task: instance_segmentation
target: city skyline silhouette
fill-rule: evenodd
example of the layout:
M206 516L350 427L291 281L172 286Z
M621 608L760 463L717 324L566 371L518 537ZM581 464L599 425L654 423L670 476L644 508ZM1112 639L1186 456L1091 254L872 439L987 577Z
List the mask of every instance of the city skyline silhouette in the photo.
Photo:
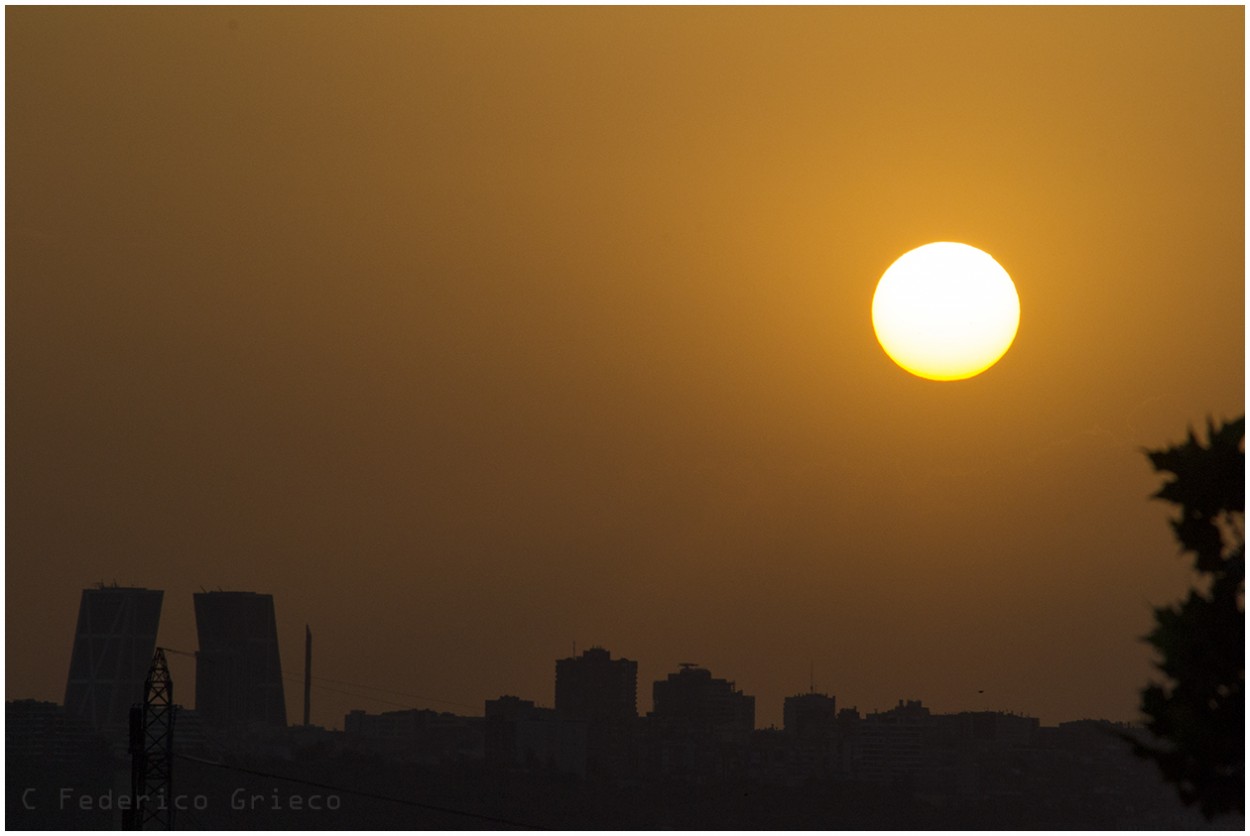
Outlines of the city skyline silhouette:
M447 711L452 708L473 709L476 703L447 699L435 694L419 694L318 674L306 680L301 668L281 666L281 645L273 625L265 629L265 619L273 619L278 603L271 594L252 591L217 589L192 593L196 612L202 609L211 616L197 621L197 632L210 643L205 650L195 640L177 647L156 640L163 610L171 609L161 603L165 591L99 582L82 590L79 625L71 635L76 649L84 636L84 613L91 611L92 602L111 592L117 597L140 594L156 599L155 611L146 616L145 630L126 641L137 641L133 659L125 662L133 690L140 686L151 662L150 652L159 647L171 655L168 664L191 698L181 700L185 708L196 709L208 698L210 715L259 720L281 727L301 725L286 718L302 717L303 686L314 688L314 716L330 720L311 724L341 731L345 714L362 709ZM254 692L246 704L235 702L228 696L214 694L214 685L201 685L200 671L233 668L241 664L260 669L259 673L246 675L249 691L270 689L280 697L281 709L268 698ZM579 655L577 642L572 642L572 656L557 660L557 673L544 693L520 695L543 707L559 705L559 664L590 654L609 653L599 642L583 646ZM85 702L82 693L90 677L75 670L88 668L84 647L84 660L70 664L64 699L52 701L69 707ZM1026 714L1011 707L993 707L983 688L974 690L965 704L942 707L945 712L980 711L1022 716ZM817 683L815 660L809 664L806 688L797 682L785 692L784 700L808 693L830 694L836 690ZM767 720L752 724L752 728L780 727L783 715L780 705L762 714ZM673 675L670 670L708 670L708 666L686 661L673 663L668 672L662 672L653 680L658 683ZM645 715L652 706L651 691L644 689L634 700L635 716ZM920 691L877 704L865 704L864 711L888 710L894 703L925 696ZM1092 719L1132 723L1140 717L1052 717L1052 722ZM135 700L109 696L119 719ZM74 711L88 718L106 710L92 702ZM484 695L475 706L499 696L518 695L520 688ZM254 627L261 625L261 633L248 632L240 618ZM640 661L630 660L636 683ZM12 696L8 699L41 699L30 694ZM92 726L100 729L110 724L93 719ZM350 704L344 712L324 707ZM290 657L304 660L304 654L289 650ZM226 599L210 609L209 604L218 599ZM262 607L259 611L249 605L252 600ZM851 693L855 693L855 683L847 683ZM858 709L860 703L844 701ZM432 680L439 680L437 672L432 672ZM650 663L647 668L664 667ZM97 626L95 633L106 632ZM123 720L114 719L114 727ZM299 650L307 649L302 641ZM306 634L312 625L305 625Z
M215 591L194 594L205 649L193 653L199 671L194 706L178 706L179 689L160 646L137 682L130 663L115 664L119 648L153 644L152 620L133 617L143 602L161 601L162 591L99 585L84 590L65 707L31 700L7 701L7 816L20 827L81 827L152 822L163 828L340 826L483 826L513 828L598 826L673 827L812 826L859 821L877 826L1116 826L1192 826L1200 819L1162 788L1162 778L1132 753L1126 736L1142 738L1142 727L1089 719L1046 726L1034 717L995 711L934 712L920 699L902 699L886 710L862 711L814 688L785 698L783 727L757 726L755 698L697 663L685 662L652 685L653 709L638 710L638 663L596 645L553 662L554 708L508 693L485 701L479 713L423 709L351 710L338 731L292 722L274 712L271 698L289 673L274 670L273 596L253 592ZM690 809L682 793L695 789L705 796L788 793L805 811L771 810L765 806ZM444 788L435 794L382 790L394 776L416 769ZM121 691L138 696L124 724L104 715ZM623 792L655 795L647 811L626 812L617 798ZM516 785L528 800L485 803L478 794ZM133 794L118 789L115 777L133 764ZM305 655L305 687L321 690L311 675ZM149 753L140 760L135 740L145 740ZM109 699L82 699L82 693L105 693Z
M314 689L313 706L326 696L359 701L344 714L412 710L450 713L449 708L472 709L475 705L310 674L311 655L300 655L302 669L283 669L273 616L277 603L271 594L234 589L194 592L198 632L208 647L187 650L158 645L155 639L165 591L100 583L82 590L79 623L74 633L75 655L68 671L63 707L98 731L116 731L124 726L128 707L141 701L142 684L151 664L151 652L157 649L195 662L181 693L195 695L181 707L196 711L208 721L243 727L257 723L278 728L311 725L342 731L345 722L303 724L287 718L304 716L286 703L304 699L304 689ZM579 651L575 642L570 657L556 658L550 699L518 694L516 689L485 696L478 706L500 697L527 699L534 704L583 718L599 716L582 692L580 668L587 667L618 682L628 682L628 690L604 697L602 684L590 686L598 700L608 700L617 716L641 717L656 710L651 691L645 691L647 703L638 698L638 661L622 657L611 659L611 651L596 643ZM659 689L691 673L710 678L709 668L696 662L681 662L653 683ZM836 700L832 689L817 689L813 662L807 688L788 692L781 717L789 717L791 701L807 695ZM980 688L968 705L946 708L946 713L978 712L1026 717L1021 711L973 705L986 697ZM752 730L786 726L785 722L757 722L756 697L749 695L743 729ZM101 598L131 599L134 603L105 610ZM1134 723L1120 718L1068 717L1059 721L1088 720ZM737 680L714 680L740 697ZM914 700L923 704L923 693L898 697L898 706ZM877 713L897 706L864 706L863 713ZM106 690L102 700L85 696L102 685ZM149 611L138 619L129 613L138 605ZM307 624L305 650L311 653L311 627ZM133 648L118 660L118 645ZM131 697L123 697L123 682L128 680ZM843 706L858 711L860 706L843 700Z

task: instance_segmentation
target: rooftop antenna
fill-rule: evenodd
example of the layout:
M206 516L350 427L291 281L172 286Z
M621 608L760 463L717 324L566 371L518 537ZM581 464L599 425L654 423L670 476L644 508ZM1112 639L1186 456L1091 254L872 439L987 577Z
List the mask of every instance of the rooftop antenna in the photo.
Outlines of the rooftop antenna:
M809 693L814 693L814 660L809 660Z

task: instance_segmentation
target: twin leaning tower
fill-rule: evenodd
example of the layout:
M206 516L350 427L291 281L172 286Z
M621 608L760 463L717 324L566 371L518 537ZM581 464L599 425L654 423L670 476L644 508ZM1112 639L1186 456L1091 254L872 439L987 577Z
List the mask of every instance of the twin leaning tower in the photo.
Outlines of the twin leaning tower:
M206 725L217 727L259 725L285 727L286 712L273 597L267 593L214 591L193 594L197 631L195 710ZM164 591L101 585L83 590L64 700L66 715L86 720L95 731L126 733L130 706L143 701L144 680L153 661Z

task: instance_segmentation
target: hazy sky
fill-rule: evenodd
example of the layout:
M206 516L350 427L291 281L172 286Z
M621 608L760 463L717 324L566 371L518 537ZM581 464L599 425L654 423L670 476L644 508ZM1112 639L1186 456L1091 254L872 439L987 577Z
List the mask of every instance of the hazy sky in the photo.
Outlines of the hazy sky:
M80 589L101 580L166 590L160 643L195 650L192 592L220 587L274 593L292 721L298 721L304 623L317 635L316 674L468 705L379 698L471 714L504 692L552 704L555 659L596 643L639 662L639 710L650 710L652 682L690 660L757 696L757 724L780 723L782 697L815 687L865 711L920 697L936 711L994 708L1059 720L1137 717L1137 691L1149 676L1151 607L1181 597L1192 578L1172 539L1143 448L1180 440L1189 424L1241 414L1244 401L1244 12L1243 8L6 8L6 697L62 700ZM869 309L877 278L903 251L944 239L988 250L1015 278L1023 313L1015 347L983 376L954 384L923 381L897 368L875 343ZM346 709L396 706L316 689L313 721L340 728ZM193 662L173 657L176 696L193 703Z

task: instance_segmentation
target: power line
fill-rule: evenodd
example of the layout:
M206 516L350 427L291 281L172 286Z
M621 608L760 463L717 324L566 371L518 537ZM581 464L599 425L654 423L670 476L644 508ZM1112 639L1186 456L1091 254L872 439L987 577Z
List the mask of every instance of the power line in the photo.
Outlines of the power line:
M366 791L331 785L304 779L260 771L181 754L174 753L174 757L199 764L270 779L285 781L313 787L319 789L345 793L382 801L444 813L467 817L520 829L546 830L546 828L474 812L424 803Z

